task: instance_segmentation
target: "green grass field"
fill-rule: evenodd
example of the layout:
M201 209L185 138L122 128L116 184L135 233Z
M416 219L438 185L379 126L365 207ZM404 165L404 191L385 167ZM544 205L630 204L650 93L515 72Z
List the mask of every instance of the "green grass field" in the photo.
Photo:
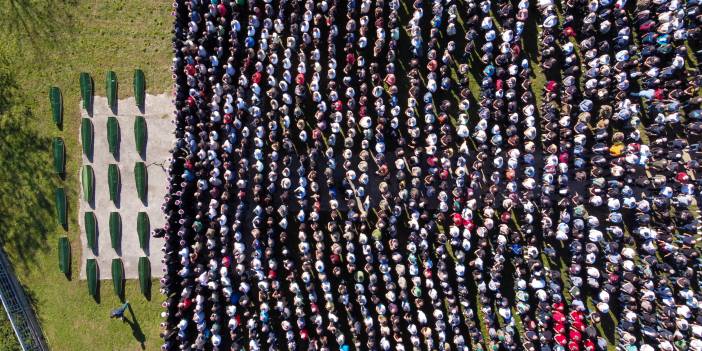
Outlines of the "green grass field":
M108 319L110 310L119 304L108 279L101 284L101 300L98 305L88 295L86 282L78 279L80 245L77 211L80 153L78 134L80 112L79 72L88 71L95 79L95 94L105 96L104 78L106 70L114 70L122 83L119 96L123 98L132 94L131 82L134 68L140 67L145 71L148 93L157 94L170 91L171 28L170 1L155 0L149 1L127 0L93 1L68 0L54 1L22 0L0 1L0 29L4 33L0 45L0 158L3 162L0 171L0 242L10 257L15 269L37 312L49 346L54 350L156 350L159 346L158 327L161 296L154 290L152 301L147 301L139 292L138 281L129 281L126 287L126 296L133 306L136 322L130 324ZM62 180L52 173L50 141L55 136L64 137L67 149L67 166L66 179ZM52 124L47 90L54 84L62 90L64 105L64 125L62 131ZM66 187L70 222L66 233L55 220L53 193L56 186ZM68 234L72 248L72 276L69 281L59 272L57 245L58 237ZM0 320L0 350L19 350L4 313ZM102 275L109 275L109 267L102 267Z

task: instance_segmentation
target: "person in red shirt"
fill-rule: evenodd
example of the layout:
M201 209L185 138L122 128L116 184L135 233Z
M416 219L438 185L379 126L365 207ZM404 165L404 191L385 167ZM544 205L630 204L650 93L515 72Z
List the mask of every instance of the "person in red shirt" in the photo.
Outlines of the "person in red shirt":
M217 5L217 9L220 17L222 17L226 16L227 12L226 6L222 3L221 3Z
M555 81L551 80L552 81L548 81L545 87L545 88L548 92L552 92L556 89L557 89L558 84Z
M185 70L187 74L187 75L191 76L195 75L197 71L193 64L189 64L187 65L186 66Z
M681 172L678 172L676 176L676 180L680 183L686 183L688 182L690 178L686 172Z
M571 351L578 351L580 348L579 344L577 342L573 341L572 341L568 343L568 349Z
M571 27L569 26L563 29L565 30L563 31L564 35L568 37L572 37L574 38L576 37L576 33L574 29Z
M579 343L582 339L582 335L579 331L572 328L571 328L568 335L570 339L574 341Z
M188 310L192 306L192 302L191 299L187 298L186 298L182 301L181 306L183 310Z
M262 76L263 75L259 72L255 72L252 76L252 81L255 85L256 84L260 83Z

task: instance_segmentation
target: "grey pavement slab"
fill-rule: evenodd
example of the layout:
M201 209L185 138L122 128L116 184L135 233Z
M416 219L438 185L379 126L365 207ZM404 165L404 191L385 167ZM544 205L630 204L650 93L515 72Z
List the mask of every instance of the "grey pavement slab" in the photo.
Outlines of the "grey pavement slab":
M79 220L81 233L82 253L80 279L86 279L85 266L87 258L96 258L100 269L100 279L111 279L111 260L118 257L122 258L126 279L138 279L138 259L143 256L150 257L152 277L157 278L163 276L162 263L163 254L161 250L163 243L162 239L150 238L146 250L140 249L137 233L137 214L142 211L147 212L150 222L150 230L160 227L166 222L160 208L166 193L167 177L167 165L169 161L173 127L171 123L173 110L172 99L169 95L146 95L145 111L141 112L136 106L133 97L118 101L117 111L112 111L108 106L106 97L94 96L92 116L82 109L82 117L92 119L94 130L94 142L92 159L82 155L82 163L92 165L95 175L95 190L94 203L90 204L84 201L82 195L79 199ZM148 190L146 203L142 203L137 194L134 176L134 165L141 160L147 167ZM134 133L134 123L136 116L143 116L146 120L148 136L144 158L136 152ZM107 137L107 119L111 116L116 116L120 127L120 138L119 151L115 157L109 152ZM84 224L84 215L85 211L94 211L97 221L97 250L94 252L88 248ZM117 164L120 171L121 183L120 194L116 205L110 199L107 177L108 167L112 163ZM120 213L122 222L121 249L117 251L111 247L109 228L109 216L112 211Z

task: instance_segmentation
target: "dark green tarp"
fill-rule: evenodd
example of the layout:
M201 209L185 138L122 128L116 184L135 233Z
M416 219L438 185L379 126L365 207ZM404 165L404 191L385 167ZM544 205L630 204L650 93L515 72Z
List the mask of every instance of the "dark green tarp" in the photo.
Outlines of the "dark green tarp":
M141 155L145 154L145 149L147 138L147 127L145 119L143 116L138 116L135 118L134 129L134 133L136 149L137 153Z
M54 137L52 143L53 154L54 168L54 172L57 174L63 174L65 171L65 145L63 139L59 137Z
M70 252L71 252L70 247L70 243L67 237L61 237L58 242L59 258L59 265L60 271L66 275L70 274L70 263L71 259Z
M122 228L121 217L118 212L111 212L109 218L109 228L112 248L116 250L120 249L121 239L121 232Z
M67 228L67 219L66 196L64 188L57 188L55 191L55 202L57 215L58 223L65 228Z
M108 106L114 110L116 106L117 100L117 92L118 86L116 73L113 71L108 71L106 74L106 93L108 101Z
M87 277L89 294L96 300L98 299L99 270L99 268L96 259L87 259L86 264L86 275Z
M148 257L140 257L138 265L139 278L140 284L140 288L143 295L148 298L150 297L151 283L151 275L150 262Z
M97 235L97 220L94 212L84 212L84 223L86 235L86 239L89 247L92 251L96 251Z
M93 90L93 84L91 76L85 72L81 72L80 75L80 85L82 104L84 109L89 110L92 102Z
M122 260L119 258L115 258L112 260L111 269L112 277L114 289L115 294L122 300L124 296L124 270Z
M94 172L92 166L88 165L83 165L81 172L81 180L83 192L83 197L85 202L91 203L94 198L95 180Z
M148 215L146 212L139 212L137 219L137 231L140 247L143 251L147 247L149 238L150 227L150 223Z
M92 154L93 140L93 124L89 118L82 118L81 125L81 139L82 147L84 155L89 156Z
M142 202L146 202L147 188L148 177L145 164L142 162L138 162L135 164L134 171L136 188L139 198Z
M135 100L137 107L143 110L145 102L145 77L143 71L140 69L136 69L134 72L134 92Z
M57 126L61 126L63 119L63 114L62 97L60 89L57 87L51 87L50 90L49 95L53 121Z
M107 126L108 148L110 153L114 156L118 153L120 137L120 132L119 123L116 117L112 116L108 118L107 122Z
M117 164L110 164L108 167L108 181L110 200L114 203L116 202L119 194L120 184L120 172Z

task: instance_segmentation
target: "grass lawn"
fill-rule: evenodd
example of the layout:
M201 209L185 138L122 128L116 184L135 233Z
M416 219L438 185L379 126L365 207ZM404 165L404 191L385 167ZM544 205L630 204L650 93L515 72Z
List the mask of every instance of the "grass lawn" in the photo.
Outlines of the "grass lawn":
M148 93L161 93L170 91L171 30L170 1L156 0L149 1L127 0L93 1L67 0L58 1L8 0L0 2L1 28L4 37L0 45L0 159L3 165L0 169L0 225L0 241L7 253L38 314L49 346L55 350L154 350L159 347L158 328L161 297L155 289L152 301L147 301L139 292L138 281L129 281L126 286L126 297L131 302L135 316L126 314L135 323L129 324L108 319L109 312L119 304L109 280L102 282L100 304L96 303L88 295L86 282L77 280L81 254L76 204L79 196L78 168L80 163L80 145L78 140L79 112L79 72L87 71L94 77L96 95L105 95L105 72L113 69L121 83L120 98L132 95L132 71L139 66L145 71ZM67 149L67 179L62 180L52 173L50 142L53 136L63 136ZM64 124L61 131L52 123L48 98L48 90L53 84L62 90L64 105ZM57 185L65 187L68 198L69 222L67 233L57 223L54 213L54 189ZM58 269L57 240L67 234L72 245L72 276L69 281ZM0 350L13 350L17 347L14 338L6 337L6 330L11 332L3 316L0 320ZM109 276L110 267L101 267L103 276Z

